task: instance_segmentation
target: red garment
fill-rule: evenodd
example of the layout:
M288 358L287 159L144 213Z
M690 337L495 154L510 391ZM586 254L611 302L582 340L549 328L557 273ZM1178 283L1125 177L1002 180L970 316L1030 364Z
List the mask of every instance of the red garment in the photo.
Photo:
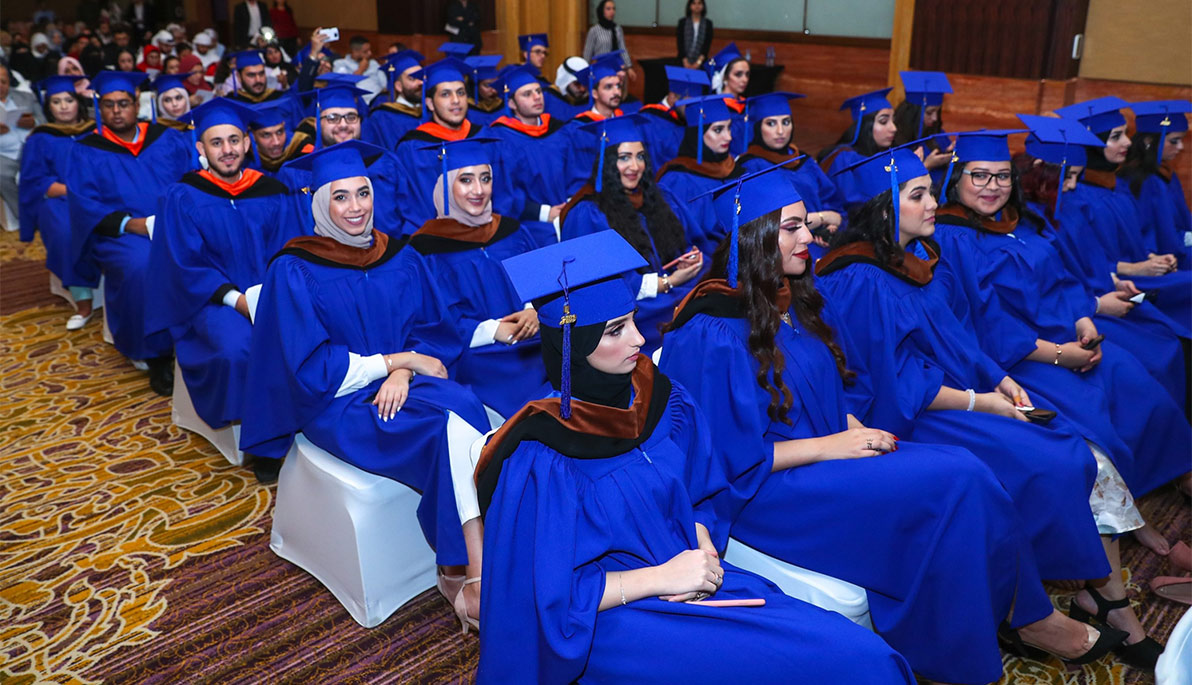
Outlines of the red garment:
M146 138L149 125L148 123L142 122L137 124L138 131L135 141L131 142L124 140L118 136L107 127L103 127L100 135L110 141L126 149L135 156L138 156L144 144Z
M269 10L270 20L278 38L284 39L298 37L298 30L289 5L279 8L275 6Z
M239 179L233 183L229 183L217 177L208 170L203 169L198 172L199 176L204 178L223 190L233 196L237 196L254 185L259 180L263 177L262 173L253 169L244 169Z
M150 67L147 62L147 57L153 53L160 53L159 49L151 45L146 45L142 50L141 60L136 67L140 71L145 72L151 69L161 70L162 66Z

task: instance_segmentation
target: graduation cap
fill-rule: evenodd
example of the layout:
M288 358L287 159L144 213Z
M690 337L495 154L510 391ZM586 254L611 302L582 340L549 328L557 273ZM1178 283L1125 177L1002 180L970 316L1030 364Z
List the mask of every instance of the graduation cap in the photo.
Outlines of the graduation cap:
M359 113L363 111L361 104L361 98L370 92L363 89L352 86L334 83L323 87L301 93L302 97L309 97L315 99L315 122L316 126L315 147L321 147L322 136L320 132L322 110L332 108L353 108Z
M396 86L400 75L413 68L419 68L425 57L420 53L411 49L404 49L386 57L383 69L387 76L391 100L396 102Z
M186 89L185 80L189 77L189 73L185 74L161 74L152 82L151 87L159 96L170 90L177 89ZM157 107L157 97L151 99L151 112L152 120L155 124L158 116Z
M363 75L328 72L328 73L314 76L314 83L324 82L324 86L338 85L355 86L369 77Z
M471 68L463 61L452 57L448 57L425 67L413 75L414 78L422 80L422 96L424 105L427 92L432 92L436 86L442 83L457 81L466 84L465 74L471 73ZM422 121L429 120L429 108L422 106Z
M76 92L75 87L76 82L84 78L83 76L57 75L51 75L40 81L35 84L34 89L35 93L43 104L51 97L57 94L66 92L72 94Z
M288 95L282 98L251 105L252 115L246 120L252 130L256 130L271 127L280 124L288 123L283 108L292 105L294 99L292 95Z
M1186 114L1192 111L1192 102L1185 100L1165 100L1163 101L1149 101L1133 103L1131 107L1135 114L1135 127L1137 132L1159 134L1159 140L1156 153L1157 157L1156 162L1161 164L1165 138L1168 133L1186 131L1190 128Z
M964 163L972 161L988 161L993 162L1010 161L1011 157L1007 137L1012 134L1025 133L1026 129L1014 129L1012 130L981 130L955 133L957 138L944 180L941 192L946 192L954 166L958 163Z
M630 313L636 306L635 295L618 275L647 265L640 254L613 230L607 230L555 244L503 260L502 264L521 300L535 303L541 326L562 330L563 343L562 356L560 417L566 421L571 415L571 331L576 327L604 323Z
M438 51L460 60L472 53L475 48L474 44L447 41L438 48Z
M669 86L669 91L683 98L697 97L703 95L705 88L710 87L711 83L706 73L700 70L683 68L678 66L666 65L665 69Z
M444 213L449 215L450 204L448 198L450 187L447 179L449 171L468 166L481 165L492 165L491 156L486 146L497 141L495 137L481 136L477 136L454 141L441 141L437 143L419 147L425 151L437 150L441 168L441 174L443 181L443 203Z
M953 93L952 89L945 73L928 71L901 71L900 75L904 88L906 101L919 107L920 111L917 137L922 137L923 120L926 107L942 105L944 94Z
M605 78L617 75L622 67L622 63L618 52L605 54L597 57L585 68L575 74L577 79L588 87L589 106L592 105L594 92L598 83Z
M1062 198L1064 176L1069 166L1083 166L1087 163L1085 147L1090 146L1096 147L1103 144L1101 140L1074 120L1058 117L1018 114L1018 119L1032 131L1026 141L1026 151L1034 157L1060 166L1060 187L1056 202L1055 212L1059 211Z
M599 138L598 165L596 176L596 192L602 192L602 186L604 162L604 154L607 147L618 145L625 142L640 142L645 140L638 125L644 125L647 121L644 115L635 113L621 116L607 118L580 126L580 130Z
M493 85L502 95L507 106L511 97L522 87L538 83L537 76L538 70L529 65L511 65L501 70L498 80Z
M734 114L725 102L724 96L716 94L677 101L676 106L686 106L687 128L695 127L698 129L697 136L697 162L702 163L702 152L703 148L702 139L705 123L720 121L731 120ZM696 116L691 116L694 110Z
M796 93L779 91L747 98L745 105L745 118L747 122L755 119L760 120L768 117L781 116L791 116L791 111L789 101L793 99L800 99L806 96Z
M859 137L860 123L867 113L894 107L886 97L892 89L888 87L846 99L841 105L840 110L849 110L854 122L855 128L854 138L850 145L855 145Z
M890 190L892 195L895 238L895 242L898 238L900 206L899 184L929 173L920 158L915 154L915 150L926 141L916 140L901 146L895 147L838 170L834 175L837 176L848 173L859 190L868 198L874 197L886 190Z
M285 163L282 167L311 172L310 188L317 189L336 180L361 176L368 176L366 159L373 159L385 153L383 148L357 140L352 140L336 144L313 152Z
M473 76L474 94L474 98L478 103L480 99L479 92L479 85L481 81L496 79L499 75L497 70L497 66L503 58L501 55L479 55L475 56L467 57L464 60L470 69Z
M722 69L731 62L741 57L741 54L734 41L730 43L722 49L706 62L705 67L709 77Z
M196 144L205 131L215 126L222 125L232 125L247 135L249 130L246 124L255 113L253 107L228 98L214 98L183 114L178 120L189 125L191 141ZM251 146L255 155L255 148L249 136Z
M1125 117L1120 110L1124 108L1130 108L1130 104L1124 100L1115 96L1106 96L1056 109L1055 113L1063 117L1078 120L1092 133L1103 133L1126 123ZM1103 140L1100 145L1104 145Z
M519 35L518 39L520 50L525 53L529 53L533 47L540 45L545 48L549 48L549 44L548 35L544 33L539 33L535 34L527 34Z
M102 133L103 128L101 118L98 114L100 110L99 103L100 98L115 92L126 92L135 97L138 88L148 79L147 74L140 72L127 72L111 70L102 70L89 82L93 93L93 106L96 113L96 133Z
M259 51L253 50L240 51L231 56L236 60L236 70L240 71L247 67L264 65L265 63Z
M720 224L729 229L729 253L726 268L726 280L730 287L736 288L738 284L739 259L738 254L738 234L740 224L747 223L778 209L803 201L789 175L770 173L806 158L805 154L761 170L740 176L728 183L689 199L691 200L708 195L713 195L713 208Z

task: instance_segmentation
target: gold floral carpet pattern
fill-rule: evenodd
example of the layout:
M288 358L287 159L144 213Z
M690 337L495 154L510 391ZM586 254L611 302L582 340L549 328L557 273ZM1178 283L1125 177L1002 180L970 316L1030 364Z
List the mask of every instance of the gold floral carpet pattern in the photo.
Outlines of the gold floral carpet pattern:
M50 295L39 242L24 247L9 233L0 236L0 650L0 683L64 683L471 682L478 652L475 636L463 637L446 603L429 590L374 629L362 629L314 579L268 550L273 489L257 485L249 470L229 465L207 442L171 425L169 400L152 394L144 377L101 340L98 318L81 331L69 334L63 326L69 306ZM1140 683L1151 679L1108 659L1079 670L1007 657L1004 684L1060 685ZM1144 622L1156 637L1165 640L1183 608L1150 596L1141 580L1169 572L1164 561L1127 542L1124 559L1133 572L1131 587ZM1189 536L1189 507L1169 489L1142 501L1144 513L1171 538Z

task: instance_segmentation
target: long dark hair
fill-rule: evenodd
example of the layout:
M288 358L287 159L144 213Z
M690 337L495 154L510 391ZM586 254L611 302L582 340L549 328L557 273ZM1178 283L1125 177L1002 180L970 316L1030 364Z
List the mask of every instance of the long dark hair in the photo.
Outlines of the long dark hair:
M690 19L692 15L691 6L695 0L687 0L686 4L685 13L686 18ZM701 0L704 7L701 17L701 20L706 19L708 15L708 4L707 0Z
M751 137L747 142L751 145L758 145L769 150L777 152L784 152L793 144L794 136L793 115L791 130L786 143L784 149L776 150L768 146L763 138L761 128L765 119L771 117L766 117L756 120L752 126Z
M1026 201L1037 203L1044 207L1049 217L1054 219L1054 207L1064 180L1060 176L1060 165L1035 158L1026 152L1015 155L1012 159L1012 163L1019 176L1019 185Z
M831 243L831 248L837 248L856 242L869 242L873 244L875 255L880 262L897 267L904 263L905 251L898 242L895 233L894 209L891 190L884 190L861 205L857 205L850 209L847 225L844 229L836 233Z
M646 167L639 181L638 190L642 193L643 202L640 212L647 222L644 228L638 217L639 211L633 207L623 189L616 163L619 145L612 145L605 149L601 192L597 195L596 203L607 218L610 226L648 260L652 254L650 243L651 234L660 258L665 262L680 255L685 251L686 241L684 229L658 189L653 176L653 167L647 150L643 149L646 159ZM593 186L598 169L598 165L593 171Z
M676 157L686 157L692 159L698 159L698 146L703 146L703 157L704 161L718 162L722 161L731 154L731 150L724 153L717 153L708 148L703 139L700 128L696 126L690 126L685 129ZM705 121L703 132L705 133L714 122Z
M1085 168L1100 171L1107 171L1116 172L1121 165L1109 162L1105 156L1105 146L1100 147L1086 146L1087 163ZM1094 134L1107 144L1107 142L1112 130Z
M899 146L910 142L916 139L918 133L923 109L920 105L904 100L894 111L894 122L897 129L893 146ZM933 136L942 132L943 128L942 111L942 106L936 122L930 126L924 125L921 137ZM925 143L929 151L940 149L933 138Z
M1157 133L1148 133L1138 132L1133 139L1133 143L1129 149L1125 160L1118 171L1118 175L1128 181L1131 192L1136 196L1140 195L1143 183L1149 177L1158 173L1160 166L1157 160L1159 154L1156 150L1156 146L1166 146L1166 136L1161 136Z
M82 122L88 120L87 111L87 101L76 92L69 93L76 102L78 106L78 112L76 122L57 122L51 111L50 102L51 97L45 97L42 107L43 113L47 122L54 123L66 123L70 124Z
M1011 191L1006 204L1003 208L1011 207L1017 211L1020 221L1024 219L1033 223L1037 230L1042 231L1044 224L1043 218L1029 208L1023 188L1022 179L1017 165L1011 163ZM968 163L956 163L947 187L942 191L943 203L952 203L965 208L966 212L966 218L975 226L980 224L980 216L961 202L959 195L959 184L966 175L962 173ZM990 183L996 182L991 178Z
M864 116L859 122L854 122L841 136L834 144L821 150L816 158L818 162L822 162L829 154L840 146L849 146L863 156L869 157L885 149L878 146L874 140L872 133L877 111ZM851 143L856 136L856 143ZM860 134L856 135L859 126Z

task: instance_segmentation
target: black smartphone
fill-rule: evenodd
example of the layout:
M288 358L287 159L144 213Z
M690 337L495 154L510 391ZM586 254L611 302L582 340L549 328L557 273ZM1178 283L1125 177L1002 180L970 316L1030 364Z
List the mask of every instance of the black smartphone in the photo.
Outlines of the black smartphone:
M1081 346L1083 350L1094 350L1102 343L1105 338L1104 334L1100 334L1086 343Z
M833 234L826 225L824 225L811 229L810 228L810 233L815 237L820 239L828 243L831 241Z

